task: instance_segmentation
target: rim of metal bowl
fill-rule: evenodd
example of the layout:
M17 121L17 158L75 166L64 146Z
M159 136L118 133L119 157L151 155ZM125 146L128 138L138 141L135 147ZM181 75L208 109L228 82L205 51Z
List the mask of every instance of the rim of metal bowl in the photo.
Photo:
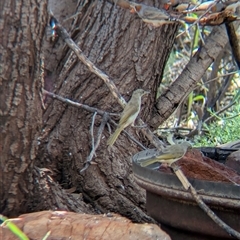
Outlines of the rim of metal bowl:
M155 170L148 167L140 167L139 161L156 153L157 149L150 149L139 152L132 157L133 167L133 171L136 182L142 187L146 190L164 196L183 200L194 201L190 192L186 191L177 177L173 174L166 173ZM240 209L240 186L232 184L233 183L214 182L204 180L194 179L188 179L193 186L206 203L217 206L221 206Z

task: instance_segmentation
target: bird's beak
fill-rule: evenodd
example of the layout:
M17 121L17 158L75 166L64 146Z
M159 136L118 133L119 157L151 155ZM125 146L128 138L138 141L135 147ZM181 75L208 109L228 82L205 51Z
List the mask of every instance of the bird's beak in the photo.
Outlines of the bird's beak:
M133 13L139 12L141 10L142 6L133 2L132 2L129 7L130 7L130 12Z

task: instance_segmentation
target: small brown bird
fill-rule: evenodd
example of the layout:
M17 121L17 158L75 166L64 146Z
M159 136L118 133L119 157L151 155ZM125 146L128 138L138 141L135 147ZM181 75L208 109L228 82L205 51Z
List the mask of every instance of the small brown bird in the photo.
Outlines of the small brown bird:
M108 145L111 146L114 144L117 138L123 129L125 128L134 122L138 115L140 111L141 105L141 97L144 95L150 93L142 89L138 89L134 91L130 100L125 107L121 115L121 118L118 125L116 130L115 131L109 138L107 142Z
M131 10L129 11L132 13L136 12L141 19L145 22L155 27L159 27L167 23L172 23L172 21L176 21L176 19L175 19L168 14L164 9L160 9L153 7L148 6L143 4L136 4L131 2L130 5Z
M162 154L155 156L149 159L144 159L143 161L139 161L140 165L143 167L145 167L156 162L167 163L170 167L171 165L171 164L177 161L183 157L186 153L188 149L192 147L192 145L188 142L185 141L179 144L171 145L162 150Z

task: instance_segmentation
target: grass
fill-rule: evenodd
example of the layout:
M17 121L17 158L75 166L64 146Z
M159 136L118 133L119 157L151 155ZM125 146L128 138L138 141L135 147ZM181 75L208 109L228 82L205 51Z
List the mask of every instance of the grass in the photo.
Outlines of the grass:
M204 134L200 136L196 136L194 140L195 140L195 146L214 146L222 144L233 141L238 140L240 136L240 105L238 104L233 107L232 112L228 112L224 114L226 116L218 116L216 121L213 122L209 124L204 124L203 127Z

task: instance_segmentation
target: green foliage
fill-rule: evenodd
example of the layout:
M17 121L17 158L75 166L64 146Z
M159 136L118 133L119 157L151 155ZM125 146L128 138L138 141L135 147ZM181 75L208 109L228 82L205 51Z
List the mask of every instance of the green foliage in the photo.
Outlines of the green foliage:
M209 67L196 86L188 96L181 104L179 108L161 127L164 128L175 129L179 126L183 133L183 129L190 130L194 133L189 135L202 134L194 138L195 146L215 146L239 139L240 133L240 119L239 115L240 111L239 103L240 95L240 75L235 66L231 52L227 51ZM160 96L178 77L198 48L203 45L206 38L209 34L212 28L206 27L203 29L197 26L191 27L187 25L179 29L180 33L176 41L165 68L163 79L159 89ZM209 123L207 111L214 117L210 119L215 122ZM211 108L212 112L208 109Z
M14 221L21 220L17 218L18 219L8 219L2 215L0 215L0 221L4 222L0 225L0 227L6 227L21 240L29 240L29 239L25 234L25 233L20 230L12 221L16 220ZM47 232L47 233L42 240L47 240L48 236L49 237L51 233L51 231Z
M42 240L48 240L46 239L50 236L51 232L52 231L48 231L47 233Z
M4 222L0 225L1 227L5 226L14 234L21 240L29 240L29 238L12 222L10 222L14 219L10 220L12 219L7 219L7 218L1 215L0 216L0 220ZM17 218L16 220L18 220Z
M206 124L203 125L203 129L205 133L204 135L195 137L195 146L214 146L226 143L231 141L238 140L240 135L240 106L239 104L235 106L234 105L233 111L226 114L225 113L225 117L217 116L218 120L208 125Z

